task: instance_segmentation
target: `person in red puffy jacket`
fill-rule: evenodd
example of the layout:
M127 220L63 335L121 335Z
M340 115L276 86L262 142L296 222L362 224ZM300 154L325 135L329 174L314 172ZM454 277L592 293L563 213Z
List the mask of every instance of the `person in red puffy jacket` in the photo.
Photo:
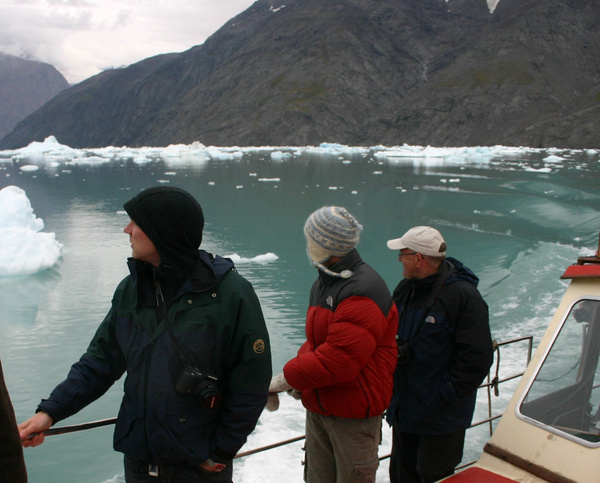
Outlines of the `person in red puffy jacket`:
M393 375L397 358L396 337L398 314L386 284L376 271L362 260L356 248L362 227L346 209L329 205L316 211L307 220L304 227L309 259L318 270L318 277L312 286L306 320L306 342L300 347L297 356L284 365L283 372L272 379L270 390L273 398L277 392L289 391L301 396L302 402L306 409L306 449L305 480L310 483L374 482L378 465L378 447L381 441L382 416L391 399L393 388Z

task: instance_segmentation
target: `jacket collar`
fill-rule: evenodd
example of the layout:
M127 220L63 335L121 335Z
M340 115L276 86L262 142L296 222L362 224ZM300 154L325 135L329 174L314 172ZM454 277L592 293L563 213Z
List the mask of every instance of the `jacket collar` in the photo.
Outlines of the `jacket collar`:
M158 278L163 289L174 295L173 299L188 291L197 292L204 292L215 288L229 270L236 268L231 259L213 255L203 250L199 250L197 258L191 271L191 275L184 280L177 278L175 272L159 271L149 263L129 258L127 263L131 276L138 288L138 304L142 306L152 306L156 304L155 297L154 277Z
M364 262L356 249L354 249L346 255L340 260L329 267L332 272L340 273L345 270L354 271L354 269ZM330 285L337 281L344 280L341 278L329 275L321 270L318 269L319 277L325 284Z
M448 275L446 276L445 284L449 284L458 281L466 281L476 287L478 286L479 280L477 276L471 270L458 260L452 257L447 257L443 263L446 265ZM421 279L407 279L415 288L428 287L433 285L440 271L436 272L436 273Z

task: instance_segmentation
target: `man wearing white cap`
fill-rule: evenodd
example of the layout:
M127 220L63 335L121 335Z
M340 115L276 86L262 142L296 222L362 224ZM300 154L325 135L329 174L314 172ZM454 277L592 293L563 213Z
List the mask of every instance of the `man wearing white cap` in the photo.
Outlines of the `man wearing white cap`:
M274 377L269 389L271 393L293 390L301 395L303 405L306 409L306 451L305 480L309 483L374 483L378 466L378 447L381 441L382 414L389 405L393 388L393 374L397 359L396 336L398 315L386 284L376 271L362 260L356 249L362 227L344 207L328 206L315 211L305 223L304 232L307 243L307 252L312 265L318 269L318 277L311 290L306 320L306 341L299 350L297 356L284 365L283 373Z
M390 463L390 483L431 483L451 474L462 459L465 431L470 426L475 406L477 389L487 374L493 360L493 347L489 325L488 307L477 289L478 277L458 260L446 256L446 243L438 230L428 226L417 226L409 230L400 238L387 241L388 248L398 250L404 278L395 289L392 297L399 310L398 345L398 362L394 377L394 393L387 414L387 422L393 426L393 442Z

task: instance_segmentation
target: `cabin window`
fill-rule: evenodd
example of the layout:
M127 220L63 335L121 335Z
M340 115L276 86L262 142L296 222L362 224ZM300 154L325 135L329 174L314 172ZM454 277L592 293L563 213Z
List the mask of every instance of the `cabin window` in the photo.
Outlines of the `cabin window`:
M597 446L600 441L600 369L598 364L600 349L600 300L582 299L573 305L561 329L520 406L520 414L542 425L547 429L589 445Z

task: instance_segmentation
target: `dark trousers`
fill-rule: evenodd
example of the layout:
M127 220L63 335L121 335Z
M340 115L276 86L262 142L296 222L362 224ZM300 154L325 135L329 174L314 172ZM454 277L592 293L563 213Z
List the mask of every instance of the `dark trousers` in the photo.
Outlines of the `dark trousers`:
M149 475L149 467L147 463L124 456L125 482L130 483L232 483L232 465L229 461L224 471L218 472L210 472L198 467L179 465L160 465L158 468L158 476L153 476Z
M393 431L392 452L390 462L390 483L432 483L440 479L453 474L456 467L462 459L465 435L465 431L441 435L419 435L399 432L394 427Z

